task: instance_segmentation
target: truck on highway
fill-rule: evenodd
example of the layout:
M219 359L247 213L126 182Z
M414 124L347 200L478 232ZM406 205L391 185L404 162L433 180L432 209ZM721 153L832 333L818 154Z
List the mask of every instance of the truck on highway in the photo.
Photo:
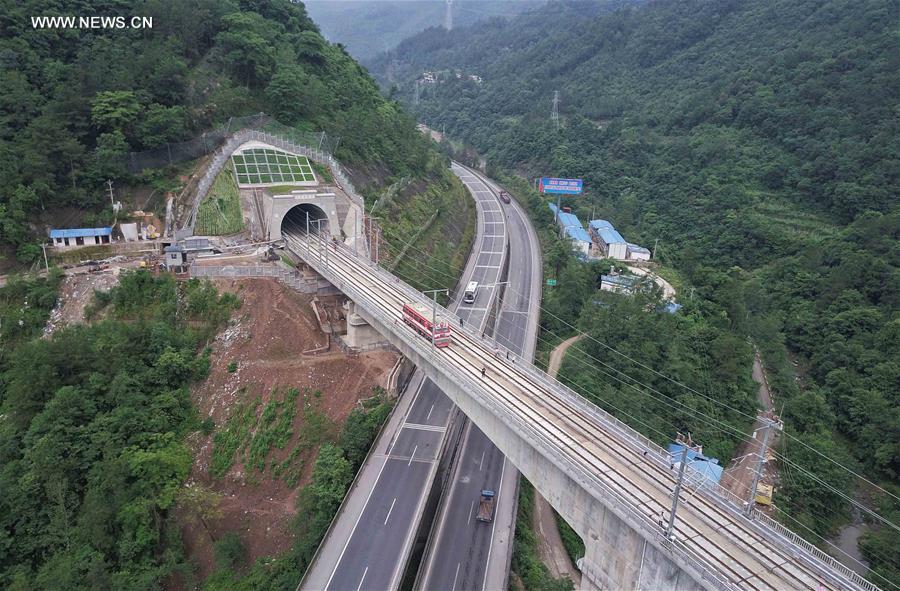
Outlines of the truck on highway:
M494 491L486 489L481 491L481 497L477 514L476 519L481 522L489 523L493 520L494 504L494 498L495 494Z
M510 196L508 192L504 190L501 190L499 194L500 198L504 203L509 204L511 201Z

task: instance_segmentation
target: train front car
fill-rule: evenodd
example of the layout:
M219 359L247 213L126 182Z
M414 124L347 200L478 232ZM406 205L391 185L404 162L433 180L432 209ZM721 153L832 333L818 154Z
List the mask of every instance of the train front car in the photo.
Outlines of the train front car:
M404 305L402 310L404 322L418 332L418 333L432 341L436 347L441 348L449 346L452 338L450 325L444 322L433 324L431 319L432 311L425 305L418 303L408 303Z

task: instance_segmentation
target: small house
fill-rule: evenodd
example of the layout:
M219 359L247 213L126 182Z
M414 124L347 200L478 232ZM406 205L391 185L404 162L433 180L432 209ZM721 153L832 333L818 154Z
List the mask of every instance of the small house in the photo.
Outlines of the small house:
M631 295L637 291L643 278L632 275L608 274L610 275L601 275L601 290L606 291Z
M626 248L626 256L628 260L643 261L649 261L651 256L650 250L648 249L632 243L627 243Z
M627 243L618 231L606 220L598 219L593 220L589 223L590 235L593 240L599 246L605 257L621 260L627 259Z
M55 248L67 248L108 244L112 242L112 227L102 227L100 228L51 229L50 234L51 239Z

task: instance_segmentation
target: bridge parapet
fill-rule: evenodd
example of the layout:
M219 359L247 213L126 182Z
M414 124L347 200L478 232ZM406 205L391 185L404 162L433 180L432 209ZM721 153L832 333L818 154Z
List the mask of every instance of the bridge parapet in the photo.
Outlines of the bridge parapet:
M697 540L682 538L666 539L657 515L628 498L607 482L623 476L587 468L563 439L550 439L546 426L543 431L511 409L479 379L478 371L461 371L427 341L398 326L398 314L385 311L368 291L376 280L400 293L408 300L436 306L438 315L451 320L456 316L364 258L356 258L352 265L332 258L332 266L303 247L294 251L359 305L359 313L405 355L413 360L497 445L578 532L589 546L585 564L588 582L599 588L740 589L746 568L738 564L739 558L758 563L775 562L775 558L758 558L761 552L751 553L752 540L739 540L742 535L752 536L789 560L775 567L782 569L793 560L800 576L782 574L797 590L818 579L838 589L878 589L828 556L793 541L764 520L744 518L741 506L731 503L723 493L701 489L683 496L701 498L719 508L718 518L727 518L737 531L718 534L720 544L730 544L748 555L735 558L715 543L700 545ZM547 399L558 399L588 417L622 444L622 456L636 457L672 479L667 451L529 364L518 363L509 374L522 374L548 394ZM468 329L453 328L468 339L468 344L490 351L497 345ZM621 546L603 535L602 526L630 532ZM690 526L707 527L696 516ZM737 571L728 577L723 573L736 564ZM347 265L342 274L334 265ZM636 572L630 565L640 563Z

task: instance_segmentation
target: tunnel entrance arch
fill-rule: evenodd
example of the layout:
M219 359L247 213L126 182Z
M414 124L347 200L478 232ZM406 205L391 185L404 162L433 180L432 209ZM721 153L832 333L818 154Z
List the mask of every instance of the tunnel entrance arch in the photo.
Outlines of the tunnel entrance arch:
M268 221L266 225L269 240L279 240L283 238L283 232L289 231L305 235L307 215L309 215L311 232L315 233L320 227L322 232L327 232L331 235L340 238L341 234L341 227L338 216L334 193L320 193L313 191L297 191L284 195L273 195L265 200L266 217Z
M313 203L302 203L291 208L284 216L281 223L281 231L283 236L286 232L297 233L305 236L308 228L310 234L316 234L320 231L327 234L332 234L327 213L320 207Z

